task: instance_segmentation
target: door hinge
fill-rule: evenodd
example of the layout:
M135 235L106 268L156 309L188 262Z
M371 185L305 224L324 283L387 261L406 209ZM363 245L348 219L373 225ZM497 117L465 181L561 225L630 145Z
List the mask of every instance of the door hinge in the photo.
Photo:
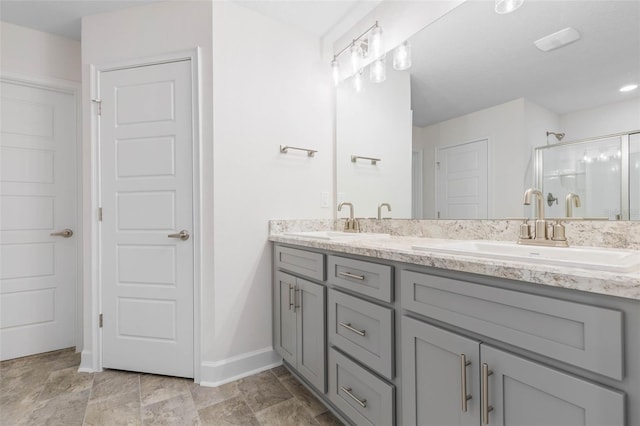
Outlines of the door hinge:
M101 114L102 108L101 103L102 101L98 99L91 99L91 101L97 104L97 113L99 117Z
M437 170L440 170L440 164L441 164L440 162L436 162L436 166Z
M99 327L102 328L103 326L103 315L101 312L99 315Z
M98 209L98 220L101 222L103 219L103 210L100 206Z
M440 211L438 211L437 214L437 218L440 219Z

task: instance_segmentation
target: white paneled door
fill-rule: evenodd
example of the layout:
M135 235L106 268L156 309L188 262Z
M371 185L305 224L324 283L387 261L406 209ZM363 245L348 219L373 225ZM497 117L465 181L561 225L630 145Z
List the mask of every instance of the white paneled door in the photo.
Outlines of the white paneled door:
M193 136L191 60L181 61L102 72L100 76L100 157L101 179L100 199L102 210L101 235L101 274L103 329L103 367L183 377L194 377L193 346L193 298L194 250L193 239L189 234L193 229Z
M77 235L53 235L66 229L76 231L77 193L76 172L76 111L74 94L3 80L0 84L0 289L0 359L4 360L53 350L75 346L75 314L77 267Z
M437 156L437 217L441 219L486 219L488 215L488 140L482 140L449 147L438 149Z

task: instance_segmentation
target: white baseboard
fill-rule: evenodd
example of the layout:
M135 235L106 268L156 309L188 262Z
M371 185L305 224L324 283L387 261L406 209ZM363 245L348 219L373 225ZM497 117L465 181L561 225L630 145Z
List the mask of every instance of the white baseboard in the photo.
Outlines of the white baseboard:
M278 366L282 364L282 358L274 351L272 347L268 347L259 350L243 354L223 360L214 362L202 362L201 366L200 385L208 387L216 387Z
M81 353L81 360L80 365L78 369L78 372L88 373L92 373L95 372L93 366L93 356L92 352L87 350L83 350Z

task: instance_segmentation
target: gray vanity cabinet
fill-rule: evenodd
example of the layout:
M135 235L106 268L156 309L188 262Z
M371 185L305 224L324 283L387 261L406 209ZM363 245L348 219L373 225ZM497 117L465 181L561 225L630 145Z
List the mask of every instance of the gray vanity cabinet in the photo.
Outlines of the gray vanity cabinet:
M408 317L403 317L402 353L403 357L403 422L408 425L477 425L480 419L483 425L507 425L620 426L624 425L624 393L612 390L569 374L490 346L480 342Z
M326 304L326 288L322 285L311 282L280 271L275 274L276 287L275 309L275 349L283 358L287 362L322 393L326 392L326 330L325 326L326 322L325 308Z

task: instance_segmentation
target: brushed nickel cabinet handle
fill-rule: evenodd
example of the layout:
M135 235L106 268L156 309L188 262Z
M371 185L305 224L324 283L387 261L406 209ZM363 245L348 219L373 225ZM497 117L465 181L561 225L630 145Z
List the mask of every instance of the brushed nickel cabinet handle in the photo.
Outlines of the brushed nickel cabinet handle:
M301 294L301 291L298 287L297 284L294 288L294 312L295 312L301 307L299 303L298 302L298 297L302 297L301 295L299 296L297 295Z
M364 280L365 278L365 276L357 275L347 272L338 272L338 275L341 276L354 279L360 280Z
M65 238L69 238L73 235L73 231L72 230L67 228L67 229L62 230L62 231L50 233L50 236L61 236Z
M358 398L352 393L352 389L351 387L347 387L341 386L340 389L344 392L352 399L358 403L361 407L366 408L367 404L367 400L366 399L362 400Z
M469 365L471 365L471 361L467 361L465 354L461 354L460 357L461 381L461 393L462 411L466 413L468 409L467 404L468 400L472 399L472 395L467 394L467 377L466 370Z
M489 368L487 363L483 363L481 371L482 381L482 393L481 397L482 401L482 425L489 425L489 414L494 408L489 405L489 390L488 379L493 373Z
M184 241L189 239L190 237L190 235L188 231L186 230L182 230L178 233L174 234L169 234L168 237L171 238L179 238L179 239Z
M291 310L294 305L294 304L292 301L291 292L293 288L292 284L289 284L288 299L289 306L289 310Z
M338 324L343 327L361 336L365 336L366 334L366 330L359 330L355 328L352 327L351 323L347 323L339 322Z

